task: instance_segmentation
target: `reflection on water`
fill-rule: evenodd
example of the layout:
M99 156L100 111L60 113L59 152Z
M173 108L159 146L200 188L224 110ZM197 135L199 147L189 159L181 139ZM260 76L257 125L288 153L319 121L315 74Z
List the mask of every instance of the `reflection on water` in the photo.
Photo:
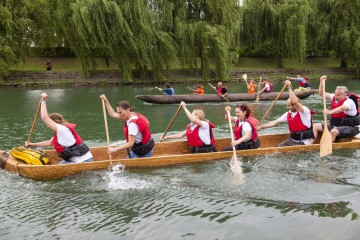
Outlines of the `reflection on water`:
M278 210L282 213L300 212L309 213L313 216L321 217L325 217L338 218L338 217L345 218L350 214L352 220L359 220L359 215L347 206L350 205L350 202L345 202L339 201L341 202L321 203L316 203L310 204L294 202L289 202L275 201L263 199L253 199L248 202L254 204L257 206L263 206L269 208L273 208Z

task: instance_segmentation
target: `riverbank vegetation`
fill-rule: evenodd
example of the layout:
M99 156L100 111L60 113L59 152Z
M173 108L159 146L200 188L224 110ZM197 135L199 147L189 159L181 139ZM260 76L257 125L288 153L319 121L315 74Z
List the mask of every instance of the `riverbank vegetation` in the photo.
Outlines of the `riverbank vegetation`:
M320 62L318 56L331 57L320 59L334 60L338 62L326 63L326 67L338 66L360 70L360 14L360 1L326 0L313 1L309 0L242 0L127 0L123 1L91 0L34 1L26 0L0 2L0 76L5 76L12 70L36 70L40 66L44 66L44 59L38 57L51 58L53 62L53 70L60 69L64 71L82 71L85 77L92 71L111 69L121 71L123 83L131 83L134 69L145 77L149 70L159 79L163 78L167 71L174 69L201 70L205 82L214 71L218 80L227 80L229 69L251 68L256 65L261 68L302 68L312 68Z

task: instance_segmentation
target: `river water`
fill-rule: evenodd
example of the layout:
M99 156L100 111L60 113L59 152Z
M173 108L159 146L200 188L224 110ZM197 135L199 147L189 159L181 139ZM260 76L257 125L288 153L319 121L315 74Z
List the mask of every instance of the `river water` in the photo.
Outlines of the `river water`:
M360 150L337 150L327 157L320 160L318 152L292 153L242 158L245 181L241 186L235 182L229 170L229 159L204 163L147 169L126 169L122 172L111 172L105 171L88 172L54 181L34 181L0 170L0 239L229 239L358 239L360 232L360 164L359 160ZM146 104L133 97L138 94L159 94L153 86L97 86L38 89L0 88L0 149L7 150L23 144L28 137L41 92L47 92L49 96L47 103L49 112L61 112L67 120L78 124L77 130L88 145L93 146L107 145L100 96L105 93L114 107L119 100L129 100L137 110L149 118L155 141L161 136L177 109L179 105L168 105ZM224 117L225 103L208 103L204 104L189 104L189 109L203 108L207 116L217 127L215 137L229 137L229 127ZM122 123L108 117L111 144L124 143L124 137L121 129ZM314 122L322 121L322 99L316 94L301 102L319 113L314 116ZM52 135L39 118L31 141L48 140ZM355 92L360 93L360 81L331 82L327 81L327 91L333 91L337 85L346 85ZM183 131L188 121L183 111L181 111L168 134ZM271 102L249 103L259 120L270 106ZM275 119L286 111L286 101L279 101L265 122ZM227 84L232 92L245 92L245 83ZM259 134L287 132L287 125L261 131ZM187 93L187 85L174 85L176 93ZM273 87L278 91L283 87L280 82ZM210 94L214 90L206 86L206 92ZM318 82L312 84L317 88Z

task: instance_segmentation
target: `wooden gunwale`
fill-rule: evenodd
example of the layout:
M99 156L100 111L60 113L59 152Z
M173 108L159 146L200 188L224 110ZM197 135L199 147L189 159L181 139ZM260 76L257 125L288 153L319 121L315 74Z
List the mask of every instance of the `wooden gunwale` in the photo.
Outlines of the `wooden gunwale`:
M149 158L126 159L126 151L120 151L113 154L112 164L120 163L126 166L126 168L138 168L161 167L182 164L198 163L207 161L211 161L223 159L229 159L233 154L231 151L227 152L204 153L198 154L191 154L185 140L178 142L166 142L156 143L154 150L154 156ZM71 175L85 171L92 171L96 170L107 169L110 163L106 150L106 146L102 147L96 147L90 148L94 158L94 162L90 163L85 163L58 165L59 158L54 150L49 150L46 151L51 158L51 165L28 165L10 156L5 165L5 169L10 172L17 173L21 176L36 180L48 180L59 179ZM318 143L311 145L305 145L286 147L273 147L278 143L288 138L289 134L278 134L274 135L263 135L259 136L261 147L257 149L236 151L237 157L253 156L292 152L319 151L320 147ZM360 140L356 139L346 139L341 142L333 143L333 149L352 149L360 147ZM229 138L216 139L218 151L231 144Z

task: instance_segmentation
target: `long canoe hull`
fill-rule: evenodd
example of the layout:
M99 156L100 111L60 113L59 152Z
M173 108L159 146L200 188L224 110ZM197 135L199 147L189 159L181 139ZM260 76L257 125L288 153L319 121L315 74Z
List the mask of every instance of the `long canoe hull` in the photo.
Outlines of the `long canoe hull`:
M15 173L21 176L36 180L47 180L58 179L86 171L90 171L106 169L112 164L120 163L129 168L136 168L159 167L181 164L187 164L224 159L228 159L232 156L233 152L220 152L195 154L191 154L185 140L178 142L163 142L155 144L153 157L147 158L127 159L126 151L119 151L112 155L113 160L109 160L107 152L107 147L94 147L90 149L94 157L94 162L88 163L69 164L61 165L57 164L60 159L55 151L51 150L46 151L51 159L50 165L28 165L14 158L10 155L3 168L10 172ZM273 147L277 144L288 138L289 134L277 134L275 135L263 135L259 137L261 145L259 149L245 150L237 151L237 156L241 157L246 156L266 155L267 154L291 152L319 151L320 144L294 146L288 147ZM347 139L341 142L333 143L333 149L352 149L360 147L360 140L356 139ZM217 149L220 150L230 145L230 138L223 138L221 139L216 139Z
M217 94L210 94L198 95L184 94L182 95L169 96L161 95L136 95L135 97L143 101L148 103L165 104L170 104L179 103L183 101L187 103L192 103L215 102L225 102L226 100ZM256 101L256 94L240 93L238 94L229 94L225 97L231 102L242 101ZM262 93L258 96L260 101L268 101L275 100L279 93L280 92L272 92L268 93ZM311 90L309 91L300 91L295 93L300 99L304 99L317 92L317 90ZM283 92L277 100L285 100L289 98L289 92Z

